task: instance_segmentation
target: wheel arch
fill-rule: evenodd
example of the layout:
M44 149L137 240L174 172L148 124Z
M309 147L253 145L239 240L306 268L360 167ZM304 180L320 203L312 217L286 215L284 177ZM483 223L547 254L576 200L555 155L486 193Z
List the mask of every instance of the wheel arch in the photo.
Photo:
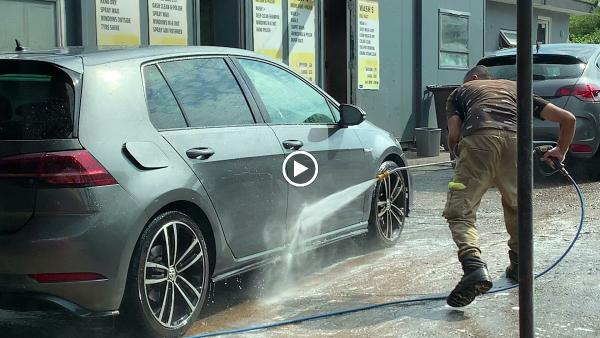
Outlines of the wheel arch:
M199 227L204 235L207 247L209 251L210 274L211 276L214 271L216 264L217 245L214 230L210 221L206 213L197 205L191 202L183 200L174 201L166 205L157 211L150 217L146 226L159 215L166 212L173 211L184 213L192 219Z

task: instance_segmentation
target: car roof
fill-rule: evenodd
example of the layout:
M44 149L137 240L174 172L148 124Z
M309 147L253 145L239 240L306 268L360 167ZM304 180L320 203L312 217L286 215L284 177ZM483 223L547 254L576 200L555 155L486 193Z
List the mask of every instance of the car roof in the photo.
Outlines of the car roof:
M537 50L537 46L533 46L533 54L541 54L564 55L574 57L586 63L600 50L600 44L587 44L565 43L558 44L539 44L539 51ZM495 52L485 57L484 59L504 56L511 56L516 55L516 48L512 48L510 49L503 49Z
M79 59L86 65L97 65L128 60L176 57L176 56L209 55L224 55L251 56L267 60L268 58L247 50L221 47L201 46L142 46L138 47L70 47L47 50L39 50L19 52L0 53L0 59L14 59L37 60L55 63L77 71L81 71L73 66L73 59Z

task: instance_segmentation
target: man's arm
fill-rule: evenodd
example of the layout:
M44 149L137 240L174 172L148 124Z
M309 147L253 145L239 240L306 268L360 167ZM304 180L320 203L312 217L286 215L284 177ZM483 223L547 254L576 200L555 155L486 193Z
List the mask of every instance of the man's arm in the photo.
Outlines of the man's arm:
M544 159L549 165L554 166L549 158L552 157L557 159L561 162L563 162L568 151L575 134L576 119L574 115L568 111L558 107L555 104L548 103L540 113L540 117L545 120L556 122L558 122L560 126L560 133L557 146L549 151L544 155Z
M455 158L456 154L456 147L460 140L463 121L458 115L454 115L449 117L447 122L448 126L448 143L449 149L451 153Z
M449 96L446 103L447 129L448 127L448 145L450 153L452 158L456 157L456 147L460 140L463 121L461 117L461 113L459 109L458 104L456 101L456 96L459 89L455 89Z

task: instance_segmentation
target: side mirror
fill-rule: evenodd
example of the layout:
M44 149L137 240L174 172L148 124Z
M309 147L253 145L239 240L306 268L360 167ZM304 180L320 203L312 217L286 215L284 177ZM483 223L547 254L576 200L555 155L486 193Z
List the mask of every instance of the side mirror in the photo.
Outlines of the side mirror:
M359 107L352 105L342 104L340 108L340 115L341 117L340 122L340 126L344 127L358 125L363 122L366 118L366 113Z

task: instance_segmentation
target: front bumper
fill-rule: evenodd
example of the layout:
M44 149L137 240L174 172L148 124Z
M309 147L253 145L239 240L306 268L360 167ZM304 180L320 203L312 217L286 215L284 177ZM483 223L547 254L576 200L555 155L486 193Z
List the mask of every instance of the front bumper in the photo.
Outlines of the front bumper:
M101 313L111 313L119 309L124 290L130 259L140 231L145 221L143 212L125 190L118 186L78 189L38 189L35 214L23 228L12 234L0 236L0 293L4 300L27 298L39 299L58 305L78 315L85 316ZM74 272L97 273L107 278L102 280L70 282L39 283L28 275L44 273L72 273Z

